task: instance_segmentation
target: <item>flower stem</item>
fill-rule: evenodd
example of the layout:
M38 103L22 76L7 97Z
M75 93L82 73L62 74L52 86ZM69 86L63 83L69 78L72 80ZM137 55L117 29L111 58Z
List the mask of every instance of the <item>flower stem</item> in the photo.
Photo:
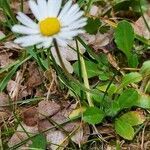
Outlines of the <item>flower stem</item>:
M80 56L81 64L82 73L84 82L84 85L86 89L87 101L88 99L89 106L92 106L90 107L94 106L92 101L91 98L89 91L91 91L90 88L87 74L84 58L81 56ZM76 82L76 81L68 72L65 66L61 57L61 56L57 43L57 42L54 38L54 44L56 51L57 54L61 65L63 69L65 74L71 79ZM81 84L77 82L79 86L80 84L81 86ZM80 53L81 53L80 49L79 52Z
M80 55L79 54L81 65L82 74L83 78L85 87L90 90L90 85L89 84L87 72L85 63L84 58ZM89 104L90 107L94 106L94 105L91 99L91 94L90 93L86 91L87 100ZM79 47L79 53L82 53L80 49Z

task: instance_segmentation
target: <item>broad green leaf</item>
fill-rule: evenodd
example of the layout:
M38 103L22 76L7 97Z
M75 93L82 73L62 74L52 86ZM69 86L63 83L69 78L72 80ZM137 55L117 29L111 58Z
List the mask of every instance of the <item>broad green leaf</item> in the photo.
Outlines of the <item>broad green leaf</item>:
M143 123L144 122L146 118L143 113L142 111L130 111L132 112L127 112L127 113L123 115L115 121L115 129L118 134L124 138L128 140L132 140L134 136L135 133L134 132L133 126L139 125Z
M124 121L132 126L134 126L142 124L145 120L146 119L143 113L144 112L136 111L132 111L128 112L120 117L121 120L125 120Z
M105 83L101 85L101 84L97 86L98 89L104 92L106 92L106 89L107 91L108 93L108 95L112 95L116 92L117 88L117 86L116 85L112 83L110 86L109 85L110 84L108 81L107 83ZM110 87L109 88L108 91L107 88L108 88L108 85Z
M100 72L98 68L98 64L94 63L90 61L85 61L87 71L88 77L89 78L96 76L98 76ZM78 62L77 60L77 62L73 64L74 72L79 75Z
M146 61L145 61L142 66L140 70L140 72L143 76L147 76L150 75L150 60Z
M104 93L103 93L99 91L98 90L99 94L92 94L91 96L93 100L99 103L101 103L103 99Z
M133 54L129 57L128 58L128 63L130 67L136 68L137 67L139 63L137 54Z
M127 74L124 76L120 85L118 88L118 90L119 90L124 87L132 83L137 83L141 81L142 79L142 75L140 73L136 72L132 72L132 73Z
M115 41L119 49L128 57L131 55L131 51L133 46L134 38L134 31L130 23L124 20L124 21L119 22L117 27L115 31Z
M90 107L88 108L87 108L85 112L83 114L83 119L84 121L89 123L90 124L96 124L101 123L101 122L103 119L105 115L103 111L96 107Z
M109 72L108 69L105 64L95 63L91 61L87 61L86 59L85 63L87 71L88 77L89 78L96 77L94 76L99 76L100 79L104 81L108 79L112 76L112 72ZM78 65L79 67L78 63L79 63L78 61L73 64L74 71L79 77L79 72ZM107 61L103 62L106 63L106 62Z
M137 91L133 89L126 89L128 90L124 90L120 96L116 101L118 102L120 109L129 108L136 105L139 97L139 95Z
M139 98L136 104L136 106L147 109L150 109L150 96L145 94L141 93Z
M105 110L108 117L109 116L114 117L116 114L117 116L117 114L121 109L118 102L116 101L115 101L111 104L110 104L109 108Z
M43 134L39 134L33 138L32 139L32 145L31 143L30 148L39 149L37 150L42 150L46 149L46 146L47 142L45 136Z
M90 34L96 34L98 30L101 25L101 23L100 19L96 18L98 19L88 18L87 25L85 27L86 32Z
M130 140L132 140L134 136L134 131L133 127L124 120L120 119L117 119L115 122L115 129L117 133L118 134L125 139Z

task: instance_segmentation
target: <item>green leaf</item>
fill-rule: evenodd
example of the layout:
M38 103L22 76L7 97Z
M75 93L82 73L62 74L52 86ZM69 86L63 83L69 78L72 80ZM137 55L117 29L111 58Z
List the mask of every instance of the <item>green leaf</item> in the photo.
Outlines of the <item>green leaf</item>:
M110 86L109 85L111 83L107 82L106 83L100 84L95 88L97 88L102 91L105 92L106 92L106 89L109 96L110 94L110 96L114 94L116 92L117 88L117 86L116 85L112 83ZM109 87L109 89L107 91L108 85Z
M139 125L143 123L145 120L146 119L142 111L130 111L132 112L127 112L127 113L123 115L115 121L115 129L118 134L124 138L128 140L132 140L134 136L135 133L134 132L133 126Z
M118 48L125 54L128 59L129 62L131 63L128 63L133 65L131 66L136 66L132 64L131 60L132 50L131 52L133 45L135 36L134 34L134 30L129 22L128 22L124 20L120 22L119 21L117 28L116 28L114 36L115 40L116 43ZM134 61L133 63L135 63Z
M110 105L108 109L106 109L106 113L108 117L109 116L114 117L116 114L117 116L117 114L121 109L117 101L115 101L111 104Z
M119 90L124 87L132 83L137 83L141 81L142 79L142 75L141 74L136 72L132 72L132 73L127 74L123 77L122 82L118 88L118 90Z
M137 54L133 54L129 57L128 58L128 63L130 67L136 68L137 67L139 63Z
M85 61L86 66L87 70L88 78L95 77L93 76L98 76L100 71L99 72L98 65L97 64L90 61ZM77 62L73 64L74 72L78 75L79 75L78 62L77 60Z
M137 111L131 111L129 112L128 112L120 117L121 120L125 120L124 121L132 126L134 126L142 124L145 120L146 119L144 115L143 116L143 112Z
M136 105L139 97L139 95L137 91L133 89L126 89L128 90L124 90L123 92L120 96L116 101L118 102L120 109L129 108Z
M134 136L134 131L133 127L124 120L120 119L117 119L115 122L115 129L117 133L118 134L125 139L130 140L132 140Z
M141 94L137 102L136 106L147 109L150 109L150 96L145 94Z
M85 27L86 32L90 34L96 34L98 30L101 25L101 23L100 19L96 18L98 19L88 18L87 25Z
M31 143L30 148L32 148L40 150L45 150L46 148L47 142L45 136L43 134L39 134L33 138L32 141L32 145Z
M103 111L96 107L90 107L88 108L87 108L85 112L83 114L83 119L84 121L89 123L90 124L97 124L101 122L103 120L104 116L105 116Z
M150 60L146 61L145 61L142 66L140 70L140 72L143 76L147 76L150 75Z

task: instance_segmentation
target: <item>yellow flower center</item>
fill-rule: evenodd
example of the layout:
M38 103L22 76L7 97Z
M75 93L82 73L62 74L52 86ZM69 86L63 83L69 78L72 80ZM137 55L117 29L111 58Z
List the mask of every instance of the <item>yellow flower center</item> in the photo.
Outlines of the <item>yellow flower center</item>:
M61 27L60 23L58 19L54 17L53 18L51 17L52 18L47 18L39 22L40 30L42 34L42 35L46 36L50 36L55 34L59 32Z

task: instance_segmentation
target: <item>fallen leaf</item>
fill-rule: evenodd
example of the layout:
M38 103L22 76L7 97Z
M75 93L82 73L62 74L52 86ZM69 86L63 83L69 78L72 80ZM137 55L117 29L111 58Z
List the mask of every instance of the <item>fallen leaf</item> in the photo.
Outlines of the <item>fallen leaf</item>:
M23 117L23 122L28 126L32 126L30 127L37 125L38 120L37 109L38 108L32 107L31 108L27 108L24 110L23 111L23 115L22 113Z
M73 137L72 135L71 140L80 146L82 144L86 143L89 137L90 133L90 129L88 124L78 122L79 129L78 127L76 131L74 135L73 133Z
M7 112L5 111L0 111L0 123L4 122L4 120L9 118L10 114L10 112L9 114L7 110Z
M0 54L0 68L3 68L7 66L12 63L13 63L13 60L9 58L13 55L12 54L11 52L3 52L1 53Z
M92 5L92 6L89 13L91 16L98 17L99 13L99 7L95 5Z
M38 130L39 130L39 132L44 132L45 135L47 135L47 134L56 130L55 128L51 129L54 126L50 123L50 121L46 119L45 120L40 120L38 121ZM45 133L44 131L46 131ZM46 130L47 130L47 131Z
M13 11L14 12L19 12L20 11L20 7L21 3L19 2L17 1L19 0L15 0L11 1L11 8ZM29 7L28 2L29 1L25 0L23 2L23 12L26 14L28 14L30 11Z
M83 33L83 37L87 42L88 44L92 46L95 50L97 50L109 44L110 42L110 33L106 33L104 34L98 33L95 35L91 35L87 33L85 33L84 35Z
M0 92L0 109L1 111L1 107L4 106L8 105L9 103L9 99L8 94L7 96L4 92Z
M52 101L42 100L44 101L39 102L38 107L39 119L41 120L47 118L45 117L49 117L57 113L60 109L60 105L59 105L56 103Z
M146 25L144 20L142 16L133 24L133 26L135 33L141 36L142 36L147 39L150 39L150 33L147 26ZM149 26L150 28L150 17L146 12L144 15L145 19Z
M8 146L11 147L12 147L29 138L28 137L28 136L24 131L25 130L30 136L32 136L38 133L38 129L37 125L32 127L30 126L28 126L23 123L21 123L21 125L20 125L18 126L16 131L13 135L8 142ZM26 148L28 145L29 144L31 144L31 141L28 141L27 144L24 145ZM21 126L22 125L23 126L24 130L23 130Z
M29 69L28 67L29 75L29 76L27 80L25 85L27 85L27 87L32 88L34 88L40 85L41 83L42 85L42 75L36 65L35 62L31 62L33 63L29 63Z
M17 44L11 41L6 42L4 43L4 47L8 49L12 49L15 50L13 49L18 50L22 50L22 48Z
M21 101L21 99L26 97L30 94L27 90L26 86L24 86L16 82L17 81L10 80L7 85L7 89L8 93L12 100L20 99Z
M64 148L68 145L69 141L66 135L61 131L55 131L50 133L49 133L46 138L47 138L47 142L48 142L52 143L49 145L49 149L50 148L53 150L57 150L55 149L60 150L66 149Z

